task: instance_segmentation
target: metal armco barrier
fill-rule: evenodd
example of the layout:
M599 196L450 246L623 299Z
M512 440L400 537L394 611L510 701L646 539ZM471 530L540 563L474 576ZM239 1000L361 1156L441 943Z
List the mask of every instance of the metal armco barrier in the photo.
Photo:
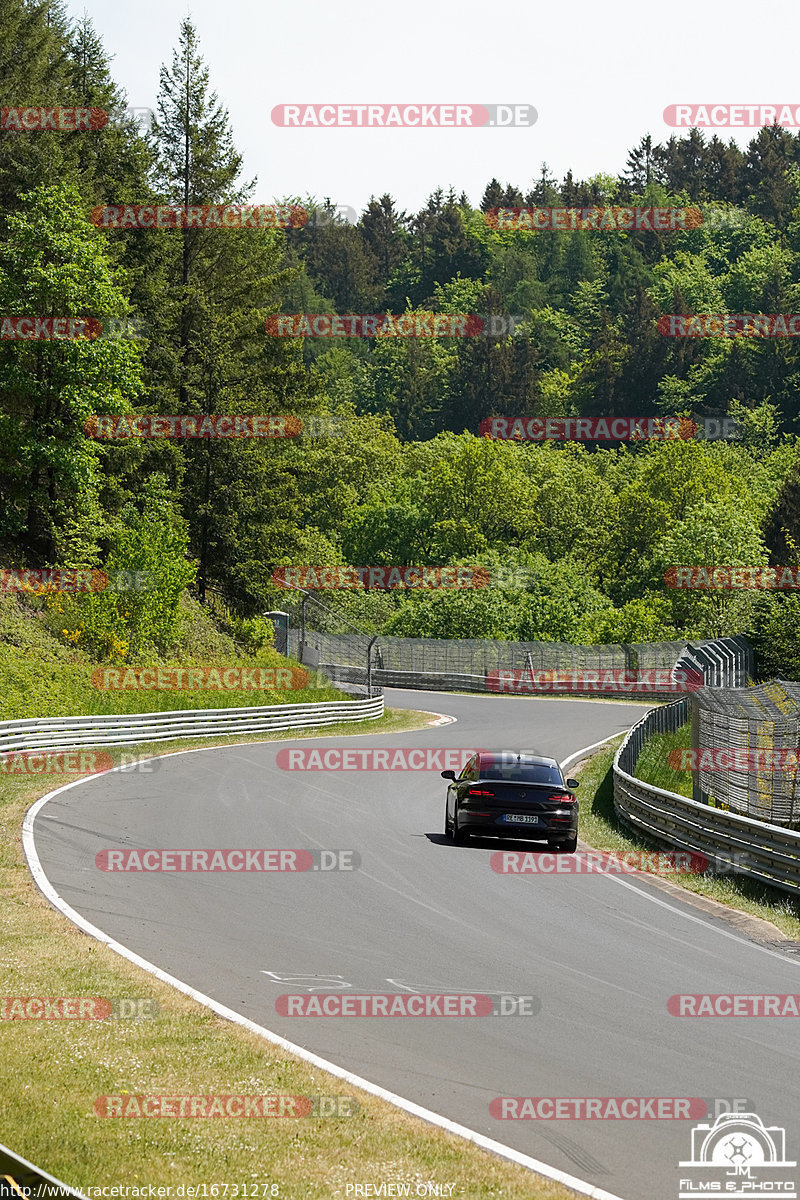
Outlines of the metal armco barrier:
M794 895L800 894L800 833L712 807L645 783L633 775L644 741L654 734L675 731L689 719L690 699L684 698L673 704L652 710L629 732L615 755L613 767L614 806L619 820L631 831L672 847L699 852L732 873L749 877Z
M0 1197L8 1197L16 1200L20 1197L51 1197L55 1200L67 1200L71 1197L86 1200L84 1194L60 1182L56 1178L0 1144Z
M31 750L53 750L162 741L198 736L210 737L246 733L260 733L276 730L311 727L380 718L384 710L383 695L371 699L226 709L189 710L140 714L51 718L0 722L0 754Z

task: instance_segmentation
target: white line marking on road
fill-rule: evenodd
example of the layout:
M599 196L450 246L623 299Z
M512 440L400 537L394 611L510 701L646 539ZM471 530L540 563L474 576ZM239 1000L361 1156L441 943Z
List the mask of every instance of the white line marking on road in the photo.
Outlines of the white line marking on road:
M105 944L114 952L228 1020L241 1026L292 1053L301 1059L435 1126L458 1136L546 1178L561 1183L594 1200L622 1200L622 1198L468 1128L365 1079L295 1044L254 1022L157 967L108 935L83 917L62 898L47 878L36 851L33 828L36 816L47 802L85 781L81 778L38 799L26 814L23 824L23 849L35 882L53 906L88 935ZM198 751L180 751L174 753L193 753Z
M572 754L560 763L562 772L568 764L595 749L630 731L622 730L607 737Z
M707 929L712 929L721 936L760 951L778 959L783 964L789 963L800 967L800 962L770 948L713 924L709 920L696 916L673 903L662 900L655 896L648 889L638 887L609 872L602 872L600 877L634 892L644 899ZM621 735L617 733L572 754L560 764L563 772L565 765ZM647 880L647 872L641 872L642 879Z

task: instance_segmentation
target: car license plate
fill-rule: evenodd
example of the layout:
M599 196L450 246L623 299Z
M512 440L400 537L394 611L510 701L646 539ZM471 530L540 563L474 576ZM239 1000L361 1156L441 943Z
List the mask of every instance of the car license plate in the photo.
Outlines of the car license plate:
M534 815L512 814L505 814L503 820L508 823L517 823L540 824L540 818Z

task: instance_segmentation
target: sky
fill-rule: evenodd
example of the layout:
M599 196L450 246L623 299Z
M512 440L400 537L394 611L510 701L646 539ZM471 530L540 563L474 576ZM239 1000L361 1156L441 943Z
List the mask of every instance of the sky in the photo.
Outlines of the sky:
M776 0L762 5L736 0L701 5L625 0L505 0L494 6L474 0L404 4L374 0L349 6L312 0L285 4L270 0L193 0L140 0L129 6L116 0L69 0L75 18L87 11L112 58L111 70L133 107L155 108L160 66L171 62L181 20L188 15L195 24L212 85L229 113L236 147L244 158L243 178L259 177L252 201L263 203L290 196L311 197L361 211L371 197L391 193L400 209L418 210L437 187L463 192L476 205L492 176L527 191L545 163L559 181L570 167L576 178L624 171L628 151L647 133L660 142L676 131L664 122L664 109L673 104L771 104L800 110L797 52L800 12L797 0ZM538 116L528 127L346 128L281 127L272 121L276 105L360 104L435 105L531 105ZM756 129L718 128L719 136L745 146Z

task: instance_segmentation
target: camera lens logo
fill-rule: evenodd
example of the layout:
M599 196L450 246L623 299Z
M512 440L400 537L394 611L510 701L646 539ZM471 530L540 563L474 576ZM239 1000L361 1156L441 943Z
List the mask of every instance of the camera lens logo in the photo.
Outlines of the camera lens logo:
M787 1160L785 1148L785 1130L777 1126L766 1126L757 1114L751 1113L723 1113L713 1124L702 1123L694 1127L691 1134L691 1159L679 1162L679 1167L694 1168L696 1177L680 1179L680 1200L691 1200L712 1190L724 1192L726 1197L746 1197L758 1192L768 1191L791 1199L797 1197L796 1181L788 1177L786 1169L797 1166L796 1161Z

